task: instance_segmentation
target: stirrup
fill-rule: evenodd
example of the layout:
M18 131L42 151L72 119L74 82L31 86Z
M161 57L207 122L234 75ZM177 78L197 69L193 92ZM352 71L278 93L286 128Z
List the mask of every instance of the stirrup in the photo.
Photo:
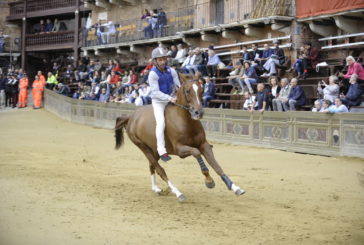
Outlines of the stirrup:
M166 162L172 159L166 152L165 154L161 155L160 158L162 161Z

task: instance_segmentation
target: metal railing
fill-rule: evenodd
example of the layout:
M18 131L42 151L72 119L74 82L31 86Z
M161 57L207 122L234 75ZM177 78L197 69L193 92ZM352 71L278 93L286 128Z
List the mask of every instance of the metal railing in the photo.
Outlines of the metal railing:
M69 43L73 43L74 41L74 31L61 31L59 32L55 32L40 34L30 34L26 35L26 47L40 47L54 45L64 44Z

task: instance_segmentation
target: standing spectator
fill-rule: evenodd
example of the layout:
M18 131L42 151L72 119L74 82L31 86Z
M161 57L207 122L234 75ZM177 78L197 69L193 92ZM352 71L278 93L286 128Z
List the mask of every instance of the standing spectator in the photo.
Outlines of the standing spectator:
M323 80L321 80L318 84L317 90L319 95L324 97L322 98L325 99L332 101L330 102L334 102L335 100L339 95L339 87L337 83L338 81L338 77L333 75L329 77L329 84L328 84Z
M252 83L256 83L258 78L257 74L256 73L255 68L252 66L251 65L250 61L244 61L245 73L241 78L242 86L243 87L245 83L250 93L253 94L253 90L251 84ZM244 89L241 93L242 95L243 93Z
M18 101L19 84L19 79L14 75L12 76L11 85L10 83L11 87L11 96L12 98L11 97L12 108L16 108Z
M33 107L35 109L40 109L42 105L42 97L44 89L44 85L43 81L41 81L39 76L37 75L36 75L32 85L32 89Z
M54 26L50 19L47 19L46 21L45 28L45 32L52 32Z
M255 99L251 110L258 110L261 112L263 112L268 109L269 95L267 90L265 90L265 87L263 83L259 83L257 86L257 91Z
M316 66L319 62L319 52L317 48L312 47L312 46L311 42L306 42L304 46L306 50L306 51L303 55L303 78L304 80L307 76L309 67L313 68L317 67Z
M43 34L45 32L46 28L46 26L43 19L41 19L39 24L38 27L39 29L36 31L39 32L41 34Z
M164 8L160 8L158 14L157 23L158 37L162 37L166 35L165 29L164 28L167 24L167 18L166 14L163 9Z
M208 76L213 77L213 78L217 76L217 68L220 62L221 62L217 54L211 49L209 49L208 54L209 55L207 65L206 67L207 69Z
M341 99L343 104L347 106L349 108L352 106L356 106L360 105L361 101L362 90L360 85L357 83L358 77L358 75L354 74L353 74L350 79L349 82L351 84L346 95L342 94L340 96Z
M19 100L18 108L23 108L27 107L28 93L28 89L29 81L26 73L24 73L23 77L20 79L19 84L19 93L18 102Z
M96 24L92 27L94 27L96 31L95 33L97 37L98 41L98 43L99 45L104 44L103 41L102 35L104 28L102 24L102 23L101 19L98 19L97 23L94 23Z
M0 108L4 107L5 105L5 85L7 81L7 78L3 75L5 74L0 74Z
M330 106L328 109L328 112L331 113L345 112L349 112L347 107L343 104L341 99L340 98L336 98L335 100L335 104Z
M2 30L1 32L0 30L0 53L3 53L5 49L4 46L5 48L5 39L9 37L9 35L4 35Z
M142 20L146 20L148 24L145 28L144 26L144 36L145 38L149 38L150 36L151 26L149 22L148 23L148 18L150 18L150 16L151 16L149 11L148 9L144 9L143 12L143 14L141 18Z
M116 32L116 30L115 26L112 21L108 21L108 22L102 25L105 28L107 28L107 31L102 32L102 36L101 34L103 44L109 44L110 42L110 38L111 36L115 36Z
M272 111L274 110L273 105L273 100L278 98L281 88L279 85L279 83L278 78L273 76L269 78L270 91L269 94L269 106Z
M46 88L51 90L55 89L54 88L58 83L57 79L56 78L52 73L53 72L48 72L48 78L46 82Z
M12 103L12 83L13 75L9 73L5 82L5 107L10 107Z
M297 85L297 80L296 78L292 78L290 84L290 93L284 104L283 104L285 111L292 110L290 111L295 111L297 106L300 106L305 105L306 101L306 98L304 92L301 87L302 86Z
M252 95L247 91L243 93L245 94L244 95L245 101L243 106L243 110L252 110L253 108L254 102L256 97Z
M234 70L229 73L229 76L227 76L228 80L228 83L232 85L233 89L232 87L231 93L233 94L237 94L239 92L238 85L243 92L244 88L243 84L240 79L245 73L245 69L242 65L240 61L236 61L235 65L234 66Z
M58 19L59 18L55 18L52 30L52 32L58 32L60 30L60 26L61 24Z
M202 103L203 107L207 107L209 101L213 99L215 95L215 87L213 82L211 82L210 77L205 77L205 83L204 83L202 99L203 101Z

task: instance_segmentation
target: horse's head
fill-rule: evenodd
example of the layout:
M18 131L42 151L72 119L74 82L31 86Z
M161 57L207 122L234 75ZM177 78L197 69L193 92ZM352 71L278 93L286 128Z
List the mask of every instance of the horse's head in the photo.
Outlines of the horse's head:
M197 120L201 119L203 117L202 98L203 89L202 88L198 81L193 79L192 77L187 75L179 74L180 82L181 82L181 86L178 91L177 103L182 105L188 108L189 113L190 112L192 119Z

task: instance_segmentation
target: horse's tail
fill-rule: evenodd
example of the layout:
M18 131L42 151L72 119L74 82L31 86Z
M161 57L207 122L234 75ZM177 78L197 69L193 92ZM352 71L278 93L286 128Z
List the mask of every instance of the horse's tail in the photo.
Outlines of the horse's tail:
M124 141L124 136L123 131L127 124L129 119L129 117L119 117L116 119L115 132L115 138L116 142L115 149L118 149L123 145Z

